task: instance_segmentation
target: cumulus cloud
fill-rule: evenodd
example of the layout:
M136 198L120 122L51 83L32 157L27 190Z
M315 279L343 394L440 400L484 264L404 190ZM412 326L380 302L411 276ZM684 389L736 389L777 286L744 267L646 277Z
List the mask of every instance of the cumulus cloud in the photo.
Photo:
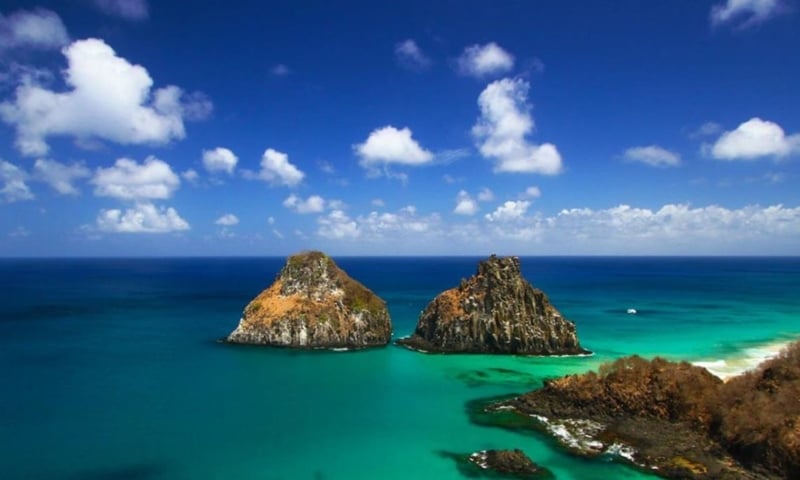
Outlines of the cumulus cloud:
M109 15L119 17L128 20L137 21L147 19L149 12L147 0L94 0L94 4L103 12Z
M681 165L681 159L680 155L665 149L657 145L649 145L651 146L630 147L624 153L624 158L629 161L642 163L654 167L675 167Z
M326 202L323 198L317 195L313 195L304 200L296 195L292 194L283 201L283 206L299 214L318 213L324 211Z
M542 193L539 187L537 186L531 186L525 189L525 195L532 198L537 198L541 197Z
M386 126L372 131L365 142L353 146L360 159L360 165L374 173L379 173L378 167L396 164L416 166L426 164L432 161L434 157L431 152L421 147L417 141L412 138L412 131L408 128L398 129L392 126Z
M514 65L514 56L502 48L493 41L484 45L474 45L467 47L457 61L459 72L465 75L469 75L478 78L482 78L490 75L501 74L510 71Z
M704 123L694 131L689 134L689 137L693 139L717 135L723 130L721 125L718 123L709 121Z
M262 169L254 176L273 185L295 186L301 182L306 175L294 165L289 162L287 154L268 148L264 153L260 165Z
M46 159L37 159L34 165L34 169L36 177L48 184L59 193L65 195L78 195L81 193L74 184L75 180L83 178L87 178L91 176L90 170L82 163L73 163L70 165L64 164L54 160Z
M237 216L233 214L229 213L223 215L214 221L216 225L227 226L234 226L238 224L239 220Z
M491 222L507 222L517 220L524 217L530 205L530 201L521 200L519 201L505 201L502 205L498 206L494 212L485 215L486 219Z
M101 210L96 220L96 226L99 231L111 233L165 233L185 231L190 228L189 223L180 216L174 208L157 207L150 203L137 203L134 207L123 210L119 209L107 209Z
M82 141L101 139L123 144L164 144L176 139L184 138L185 132L183 120L187 110L193 110L196 99L186 97L181 89L172 85L151 91L153 81L144 67L130 63L125 59L116 55L115 51L100 39L88 39L75 42L62 50L69 63L63 78L70 89L65 92L55 92L29 81L16 88L14 100L0 103L0 119L16 127L16 146L26 156L45 155L48 151L46 137L56 135L71 135Z
M453 211L453 212L460 215L466 215L470 216L475 214L479 209L477 202L464 190L458 192L456 199L456 206Z
M739 125L735 130L723 133L710 149L711 156L720 160L752 160L765 157L771 157L782 158L800 153L800 133L786 135L783 129L778 124L755 117Z
M28 177L27 173L12 163L0 159L0 182L2 182L2 188L0 188L0 197L6 203L11 203L24 200L30 200L35 197L26 183Z
M482 202L492 201L494 198L494 193L489 188L485 187L483 188L482 188L478 195L478 200Z
M320 236L331 239L349 239L358 238L361 234L358 224L352 219L342 210L333 210L328 215L320 217L317 221L319 226L317 232Z
M399 64L405 68L418 71L428 68L432 63L430 59L426 56L418 46L415 41L411 39L408 39L395 45L395 56Z
M657 210L621 205L612 208L599 210L587 209L565 209L546 221L548 229L558 233L564 239L578 239L588 244L595 241L605 243L604 248L613 247L621 252L628 248L649 248L666 253L674 253L674 249L691 247L685 251L696 252L705 246L714 245L715 250L725 244L740 244L756 238L765 239L772 237L796 237L800 232L800 207L787 208L782 205L763 207L752 205L737 209L730 209L719 206L693 207L687 204L666 204Z
M180 180L167 163L150 155L141 165L134 160L123 158L118 159L112 167L97 169L91 182L95 187L94 193L98 196L112 197L121 200L131 200L138 201L152 199L165 199L170 198L172 194L180 185Z
M781 0L727 0L723 3L717 4L711 7L710 18L712 26L719 26L725 24L736 24L737 28L747 28L761 23L779 14L783 11Z
M195 185L199 180L199 173L195 170L191 168L181 172L180 176L185 180Z
M224 172L230 175L233 174L235 168L238 162L238 157L229 149L222 147L218 147L212 150L203 150L202 155L203 164L206 170L212 173L220 172Z
M487 86L479 96L478 103L481 111L481 115L472 130L473 135L478 144L479 151L485 157L491 159L495 162L494 172L533 173L552 175L560 173L562 169L561 157L555 145L548 143L537 145L530 142L525 138L534 130L534 123L527 100L529 84L521 79L501 79L493 82Z
M69 43L69 37L66 29L61 19L55 12L44 9L20 10L13 12L7 16L0 14L0 50L21 47L41 49L57 49Z

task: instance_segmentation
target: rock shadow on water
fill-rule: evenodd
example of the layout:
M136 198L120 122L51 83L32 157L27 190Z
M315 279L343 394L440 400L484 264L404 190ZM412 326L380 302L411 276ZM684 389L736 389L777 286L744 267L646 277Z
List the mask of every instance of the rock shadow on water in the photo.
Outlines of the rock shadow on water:
M525 372L512 369L496 367L490 367L490 368L461 371L455 374L455 378L464 383L469 387L480 387L488 385L500 385L523 386L526 388L531 388L541 386L541 379Z

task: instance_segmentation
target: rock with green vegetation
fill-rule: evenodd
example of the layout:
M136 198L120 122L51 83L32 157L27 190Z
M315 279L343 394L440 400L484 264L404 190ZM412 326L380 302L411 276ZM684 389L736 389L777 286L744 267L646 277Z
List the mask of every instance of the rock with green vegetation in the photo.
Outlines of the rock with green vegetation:
M392 328L390 317L384 301L360 283L350 277L336 265L333 260L322 252L310 251L289 257L273 284L247 305L237 328L228 336L227 341L233 343L254 344L309 349L356 349L385 345L391 340Z
M462 282L458 287L444 291L431 301L421 315L413 335L397 342L410 348L430 352L455 353L484 353L538 355L557 355L590 353L580 346L577 336L575 324L562 317L543 292L535 288L521 275L519 257L498 257L493 255L488 259L479 263L476 275Z

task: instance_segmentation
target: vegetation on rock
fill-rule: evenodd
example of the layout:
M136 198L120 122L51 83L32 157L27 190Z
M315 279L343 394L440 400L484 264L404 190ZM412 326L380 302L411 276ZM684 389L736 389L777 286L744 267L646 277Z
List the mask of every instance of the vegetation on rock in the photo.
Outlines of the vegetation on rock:
M519 257L498 257L493 255L488 259L479 263L476 275L461 281L459 286L442 292L430 302L421 315L413 335L397 342L415 349L434 352L495 353L542 355L577 354L588 353L579 344L574 324L566 319L551 305L547 296L524 279L521 273Z
M245 307L239 326L228 338L229 342L271 345L304 348L357 348L384 345L390 341L392 329L391 322L385 302L364 286L341 270L329 256L317 251L309 251L289 257L273 284L259 295Z
M594 422L602 427L591 432L591 440L597 445L625 444L633 447L632 462L667 478L738 479L800 478L800 342L791 345L776 358L765 362L756 369L724 382L713 376L707 370L683 362L677 363L658 358L648 361L636 356L621 359L601 367L599 372L568 376L546 382L543 388L488 407L487 412L508 406L522 415L545 419L548 426L578 419ZM582 454L598 453L586 450Z

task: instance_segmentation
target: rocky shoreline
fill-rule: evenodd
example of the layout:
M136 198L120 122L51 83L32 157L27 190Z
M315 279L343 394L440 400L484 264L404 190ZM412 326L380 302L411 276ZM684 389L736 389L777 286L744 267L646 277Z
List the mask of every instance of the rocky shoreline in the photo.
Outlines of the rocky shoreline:
M610 457L635 467L669 479L767 480L800 477L800 380L800 341L790 346L776 358L765 362L755 370L723 382L701 367L658 359L649 361L633 356L602 366L599 372L568 376L546 382L543 388L512 398L473 403L467 408L474 423L522 431L536 431L544 433L569 452L586 457Z

